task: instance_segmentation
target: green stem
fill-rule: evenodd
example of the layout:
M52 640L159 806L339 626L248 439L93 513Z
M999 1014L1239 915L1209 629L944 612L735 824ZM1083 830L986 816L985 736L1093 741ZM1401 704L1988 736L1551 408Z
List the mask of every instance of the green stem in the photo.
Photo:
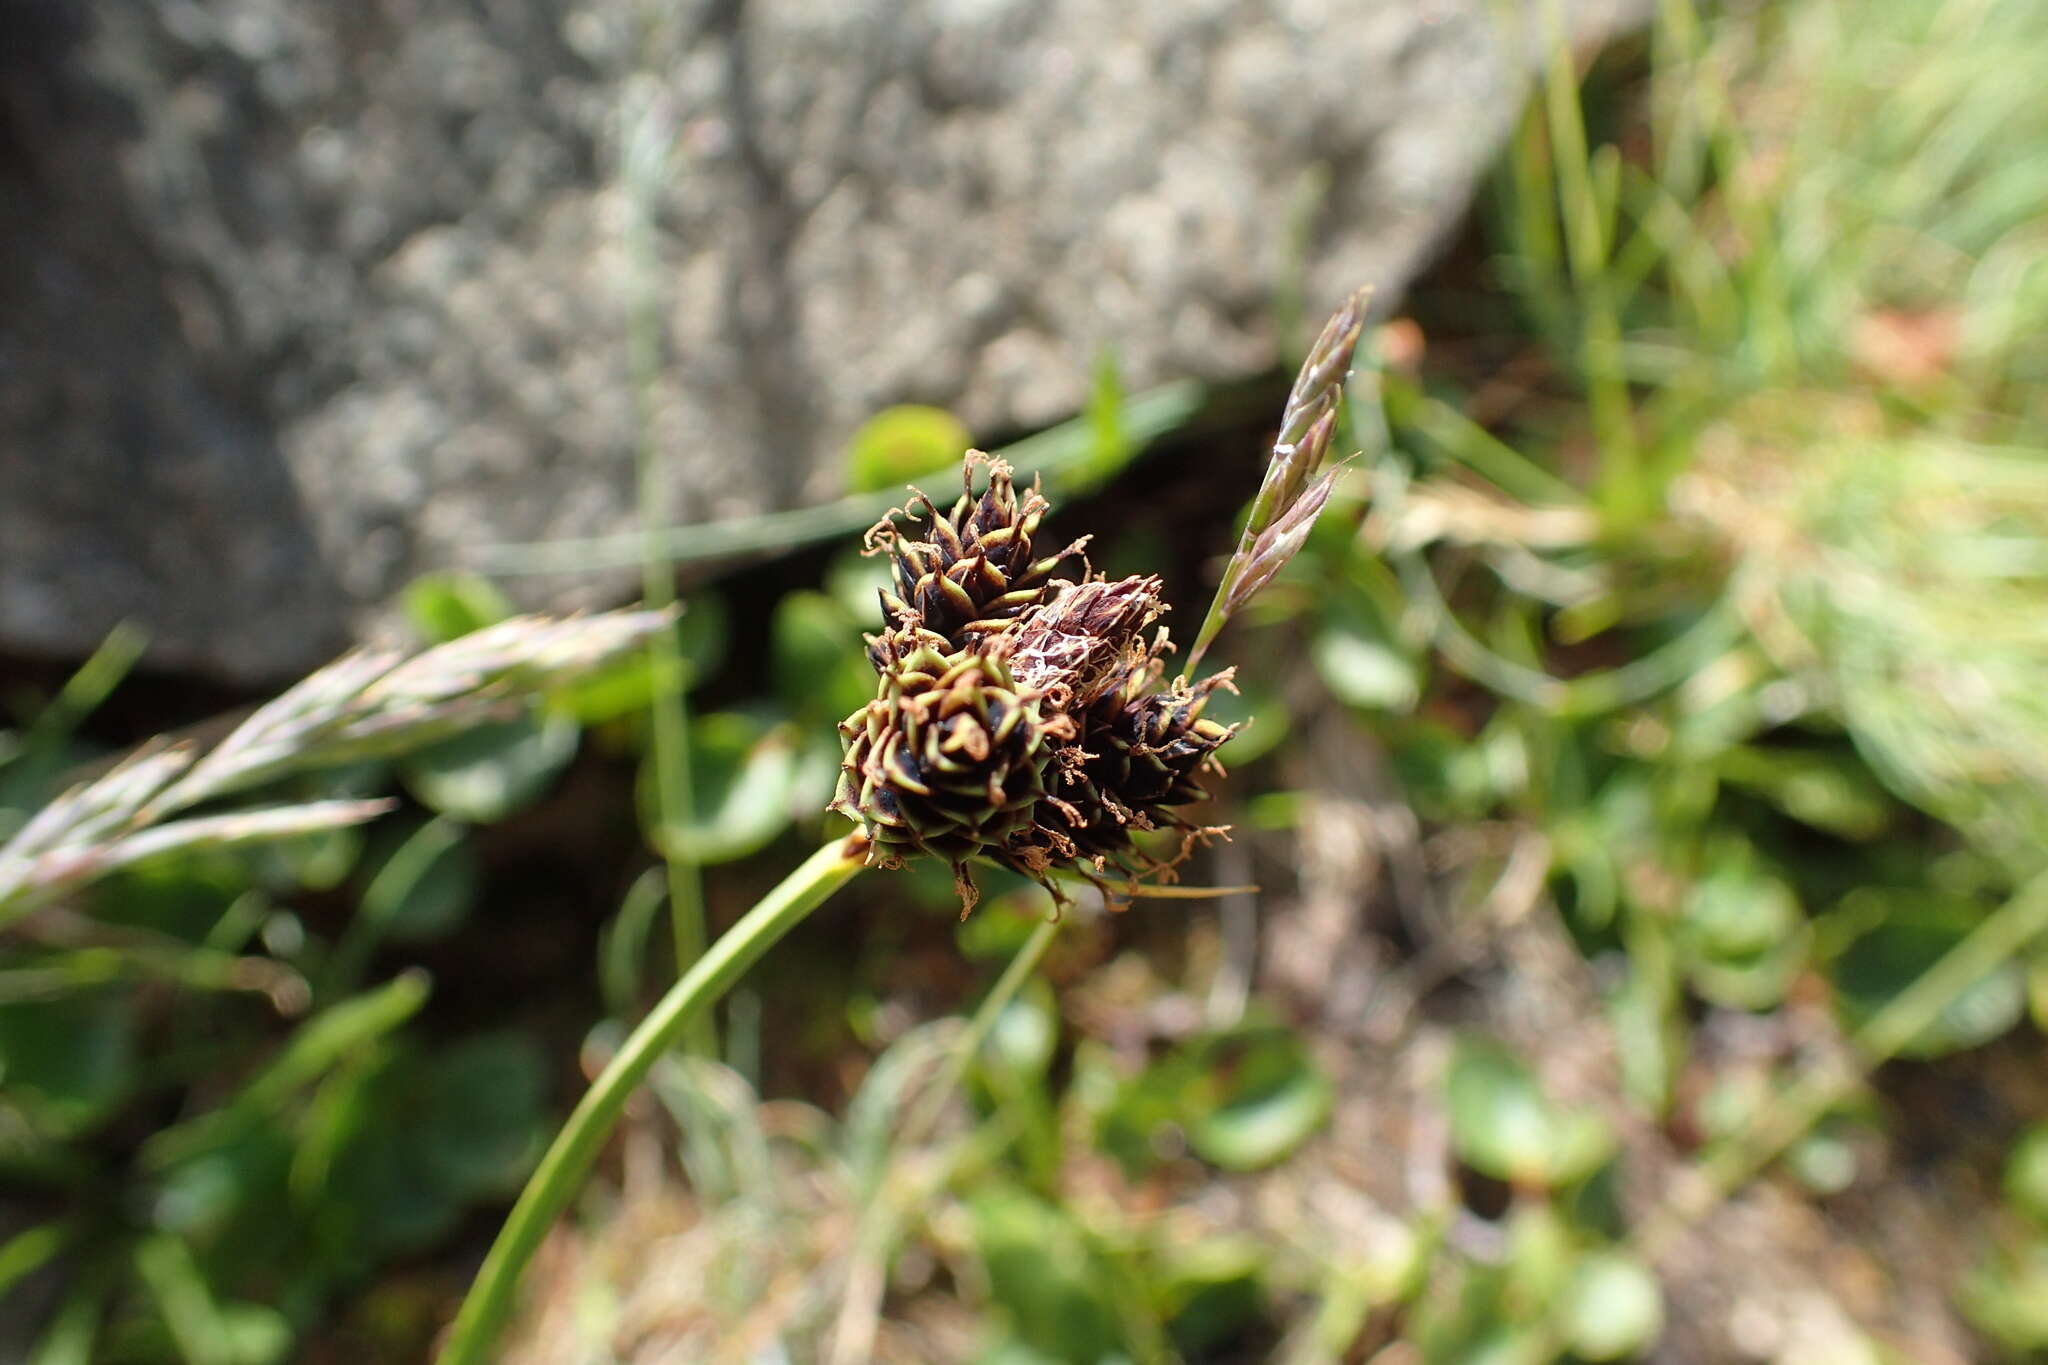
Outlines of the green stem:
M487 1256L460 1309L437 1359L437 1365L483 1365L510 1311L522 1274L549 1228L579 1190L592 1163L620 1117L631 1093L694 1018L728 991L761 955L862 868L866 845L857 837L824 845L763 898L710 948L653 1008L586 1092L528 1181Z
M1048 917L1038 924L980 1004L948 1060L946 1071L938 1083L927 1089L902 1131L903 1142L913 1145L924 1140L935 1125L948 1099L956 1090L1002 1014L1035 971L1063 921L1058 917Z
M1611 292L1608 233L1587 136L1576 68L1562 0L1549 0L1544 9L1550 54L1544 81L1545 107L1554 156L1568 267L1584 314L1580 349L1592 422L1600 447L1600 478L1603 506L1626 526L1639 522L1645 512L1645 490L1622 354L1622 330Z
M831 1365L853 1365L871 1358L884 1284L881 1269L898 1234L903 1210L923 1207L951 1170L951 1162L940 1162L938 1174L902 1200L885 1197L881 1178L858 1223L848 1283L832 1335ZM999 1018L1040 964L1063 920L1051 916L1037 925L977 1009L964 1032L951 1049L943 1075L923 1092L898 1133L897 1146L913 1148L926 1141Z
M655 410L662 365L663 329L659 304L659 256L655 220L666 179L672 132L662 111L650 109L624 112L621 159L629 209L624 232L629 285L626 307L626 337L637 477L637 500L644 545L641 567L644 605L665 611L675 604L675 565L661 552L657 532L662 513L662 453L655 434ZM683 839L693 821L687 687L680 647L673 631L664 630L649 638L648 653L657 686L651 704L658 827L666 833L659 841L664 856L676 973L686 973L704 951L706 935L701 879ZM692 1022L683 1038L690 1052L705 1056L716 1055L716 1030L708 1013Z
M536 543L484 545L473 553L481 571L500 576L591 572L640 564L650 551L681 567L786 551L863 530L901 499L900 490L850 494L833 502L713 522ZM1136 450L1170 433L1187 429L1206 413L1219 420L1245 411L1242 398L1212 406L1209 391L1191 380L1164 385L1123 399L1118 414L1123 439ZM1021 477L1038 472L1056 487L1086 472L1097 448L1096 418L1085 414L992 452L1013 465Z

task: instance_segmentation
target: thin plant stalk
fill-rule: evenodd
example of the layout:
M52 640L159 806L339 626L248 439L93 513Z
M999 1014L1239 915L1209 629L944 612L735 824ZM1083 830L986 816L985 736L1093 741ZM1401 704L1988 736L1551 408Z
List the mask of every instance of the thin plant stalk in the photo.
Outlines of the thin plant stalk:
M545 1235L581 1188L590 1167L622 1115L627 1100L657 1060L672 1048L694 1018L723 996L764 953L865 866L866 842L858 836L826 843L765 896L677 981L629 1036L574 1109L528 1181L484 1261L437 1356L437 1365L482 1365L493 1358L494 1343L514 1305L520 1280Z
M675 565L703 564L783 552L859 531L873 524L900 496L895 490L849 494L831 502L711 522L544 542L479 545L469 552L475 567L494 576L583 573L641 564L650 546ZM1123 447L1133 452L1170 433L1236 413L1227 395L1215 395L1197 381L1176 381L1121 398L1115 412ZM1054 486L1099 473L1095 466L1100 448L1100 414L1084 414L991 452L1026 474L1041 474Z
M1573 57L1561 0L1548 0L1544 12L1549 53L1544 82L1546 120L1553 152L1569 272L1585 313L1581 348L1593 425L1601 446L1601 480L1606 508L1626 523L1639 519L1644 512L1646 494L1621 349L1621 329L1607 277L1609 242L1593 158L1589 150Z
M828 1358L832 1365L857 1365L871 1357L885 1283L882 1271L897 1230L899 1210L924 1204L929 1188L921 1186L910 1198L893 1201L879 1196L867 1204L856 1232L856 1244ZM1063 922L1063 917L1049 916L1040 922L981 1002L970 1022L950 1049L941 1075L925 1089L899 1132L900 1144L913 1147L928 1138L949 1100L1005 1010L1036 971Z
M655 390L660 371L662 326L657 305L656 256L653 220L673 134L659 105L628 113L622 148L622 174L627 190L624 252L627 264L626 335L636 455L638 508L645 544L641 568L643 603L650 609L666 611L675 605L675 566L663 552L659 538L661 462L654 424ZM650 700L658 829L668 832L660 842L665 867L676 975L682 976L705 951L706 934L701 877L680 836L693 822L687 687L679 644L672 630L650 636L647 646L655 687ZM716 1026L708 1011L690 1024L682 1041L696 1055L716 1055Z
M947 1100L957 1090L968 1069L1004 1011L1038 967L1064 920L1061 916L1047 916L1036 927L987 994L952 1051L941 1079L925 1091L902 1131L905 1140L913 1144L926 1138L935 1126Z

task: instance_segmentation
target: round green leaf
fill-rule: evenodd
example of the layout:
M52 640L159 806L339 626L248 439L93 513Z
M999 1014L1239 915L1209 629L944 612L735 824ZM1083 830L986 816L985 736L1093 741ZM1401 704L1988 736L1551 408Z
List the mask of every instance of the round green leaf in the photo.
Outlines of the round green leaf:
M920 405L898 405L878 413L855 432L845 456L846 484L851 491L864 492L897 488L913 478L936 471L959 460L972 443L971 434L957 418L943 409Z
M893 572L888 556L865 554L857 547L850 547L835 556L825 573L825 587L830 596L849 613L849 618L862 624L864 629L877 629L881 624L878 590L893 584Z
M752 715L740 712L716 712L696 718L690 732L692 819L680 823L660 808L659 778L653 753L643 762L639 787L645 827L658 848L703 864L730 861L754 853L787 826L791 818L791 793L799 774L799 747L785 727L771 728Z
M1689 892L1678 936L1692 985L1708 1001L1736 1009L1766 1009L1777 1005L1806 961L1811 932L1796 894L1788 883L1757 870L1747 845L1732 844L1719 857L1710 851L1711 871Z
M503 1033L467 1038L448 1047L424 1066L419 1080L421 1103L408 1132L422 1164L457 1198L465 1200L494 1195L515 1187L524 1175L540 1139L547 1084L547 1063L539 1045L523 1034Z
M1532 1074L1517 1058L1492 1043L1470 1038L1459 1041L1448 1074L1448 1102L1453 1142L1461 1158L1481 1173L1517 1184L1555 1186L1591 1174L1611 1149L1610 1135L1597 1115L1578 1111L1559 1111L1544 1098Z
M1372 710L1404 712L1412 709L1419 698L1419 682L1414 668L1408 659L1386 642L1334 627L1318 634L1312 652L1318 671L1333 695L1349 705Z
M980 1190L969 1202L976 1246L987 1272L990 1296L1006 1311L1017 1337L1055 1361L1100 1362L1122 1344L1118 1316L1108 1289L1112 1281L1093 1254L1087 1237L1062 1209L1023 1191L999 1186Z
M1662 1291L1653 1274L1637 1258L1615 1251L1601 1250L1582 1257L1575 1268L1561 1305L1561 1328L1575 1355L1590 1361L1621 1360L1641 1354L1654 1344L1664 1327Z
M478 727L412 755L400 768L406 787L424 804L438 812L480 824L497 822L540 797L574 756L580 731L574 720L558 712L533 712L512 721Z
M514 609L496 585L476 574L458 571L430 573L413 580L402 592L402 605L408 619L423 637L433 643L447 642L510 617Z
M467 916L475 902L480 876L475 856L462 824L445 816L423 824L389 851L362 894L359 913L376 926L374 937L414 942L429 941L453 931Z
M1279 1029L1243 1030L1210 1040L1203 1048L1204 1083L1192 1089L1182 1119L1191 1149L1209 1163L1230 1170L1257 1170L1283 1159L1316 1132L1329 1116L1333 1088L1298 1035Z
M1819 1195L1829 1196L1841 1193L1854 1183L1858 1172L1858 1161L1855 1146L1841 1133L1823 1129L1806 1136L1788 1150L1785 1158L1787 1167L1803 1186Z
M1058 1038L1057 1008L1050 989L1042 980L1034 979L998 1016L989 1034L985 1046L990 1062L1022 1075L1043 1076L1051 1061Z
M836 721L871 701L875 691L875 676L865 657L859 622L835 599L821 592L805 590L786 594L777 605L771 627L773 671L777 689L796 713Z

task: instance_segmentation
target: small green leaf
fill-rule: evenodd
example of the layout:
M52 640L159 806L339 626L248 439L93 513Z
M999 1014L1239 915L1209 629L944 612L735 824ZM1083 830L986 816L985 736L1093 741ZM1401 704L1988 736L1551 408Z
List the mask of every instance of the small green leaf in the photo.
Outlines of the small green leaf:
M53 1259L71 1242L77 1230L73 1224L59 1220L32 1226L0 1242L0 1295L4 1293L24 1277L31 1274Z
M862 623L864 629L878 629L882 625L878 595L879 590L893 584L893 571L887 556L865 554L857 547L848 549L835 556L824 575L827 593L849 613L849 619Z
M1056 1003L1048 986L1041 980L1035 979L997 1016L984 1046L989 1065L999 1065L1020 1076L1042 1078L1051 1062L1058 1039L1059 1023Z
M776 688L796 714L833 724L867 703L875 693L875 677L862 648L860 623L834 598L818 591L800 590L786 594L777 605L771 625L771 648Z
M1805 914L1791 885L1758 869L1748 844L1732 840L1715 844L1707 854L1710 871L1688 893L1677 939L1692 986L1709 1001L1735 1009L1767 1009L1778 1004L1807 959L1810 933Z
M1285 1158L1322 1127L1330 1112L1333 1088L1299 1036L1285 1029L1257 1028L1238 1031L1211 1039L1202 1048L1201 1063L1206 1075L1183 1118L1191 1148L1206 1161L1228 1170L1247 1171L1265 1168Z
M879 412L855 432L845 456L846 485L851 492L867 492L898 488L908 481L955 463L972 444L972 436L958 419L943 409L920 405L898 405Z
M1174 1346L1185 1358L1214 1358L1221 1347L1259 1321L1267 1301L1262 1276L1273 1254L1270 1248L1252 1239L1213 1235L1198 1240L1161 1246L1157 1264L1147 1278L1154 1313L1165 1322Z
M465 825L444 815L422 825L390 852L363 892L358 914L375 926L375 937L417 942L441 937L457 928L467 917L475 902L480 876Z
M276 1128L255 1128L237 1141L222 1144L176 1166L165 1175L149 1204L150 1218L156 1229L196 1241L213 1239L232 1226L234 1220L270 1182L265 1177L273 1172L285 1150L283 1138Z
M424 1168L434 1173L452 1194L464 1201L503 1193L517 1186L538 1148L547 1089L547 1062L537 1043L520 1033L500 1033L466 1038L446 1048L425 1065L418 1080L420 1102L407 1128Z
M445 571L423 575L409 583L402 593L403 609L416 630L430 643L444 643L505 619L513 614L513 607L494 583L470 572Z
M1575 1355L1589 1361L1621 1360L1639 1355L1651 1347L1663 1331L1664 1315L1661 1287L1647 1267L1635 1257L1616 1251L1601 1250L1584 1255L1575 1266L1561 1305L1560 1328Z
M1331 1085L1299 1036L1284 1028L1251 1023L1236 1029L1193 1039L1117 1087L1113 1102L1099 1113L1098 1142L1134 1174L1152 1164L1163 1145L1170 1149L1181 1135L1196 1156L1227 1170L1256 1170L1282 1159L1315 1133L1328 1117L1332 1099Z
M1059 1208L1022 1191L998 1186L979 1191L969 1202L977 1247L987 1272L991 1296L1004 1309L1021 1341L1053 1360L1093 1365L1118 1351L1122 1343L1116 1310L1106 1291L1109 1280L1081 1229Z
M177 1347L178 1353L190 1365L236 1365L212 1294L188 1247L176 1237L157 1235L135 1245L134 1263Z
M1459 1042L1448 1074L1448 1101L1453 1141L1462 1159L1483 1174L1522 1185L1555 1187L1590 1174L1611 1151L1611 1136L1597 1115L1582 1111L1559 1111L1543 1096L1532 1074L1520 1060L1491 1042L1467 1037Z
M799 747L785 727L770 728L754 716L740 712L715 712L698 718L691 727L691 782L693 794L693 822L679 829L660 822L655 770L651 759L642 765L640 788L644 826L660 852L678 854L703 865L741 859L762 847L791 822L791 790L798 774Z
M1332 694L1348 705L1366 709L1401 713L1413 709L1419 697L1419 681L1414 667L1402 653L1388 643L1333 626L1318 634L1312 653L1319 673Z
M1964 1313L1974 1325L2018 1355L2048 1347L2048 1241L2035 1238L2014 1249L1998 1252L1964 1282L1960 1297Z
M417 752L401 766L401 777L412 794L435 811L480 824L495 823L539 798L576 754L579 726L560 711L533 711L515 720L482 726Z
M108 1287L103 1278L86 1278L73 1284L62 1303L46 1325L28 1361L28 1365L92 1365L108 1296Z
M0 1083L41 1125L62 1136L87 1131L127 1097L138 1077L133 999L125 990L87 990L35 1002L0 1006Z
M460 1217L463 1202L438 1173L421 1159L417 1144L409 1140L405 1092L419 1081L419 1072L412 1067L394 1066L371 1107L373 1122L335 1157L326 1185L326 1208L334 1238L362 1255L389 1256L421 1251L449 1233Z
M1841 1132L1822 1128L1801 1139L1786 1152L1786 1167L1805 1188L1823 1197L1839 1194L1853 1184L1859 1171L1855 1145Z

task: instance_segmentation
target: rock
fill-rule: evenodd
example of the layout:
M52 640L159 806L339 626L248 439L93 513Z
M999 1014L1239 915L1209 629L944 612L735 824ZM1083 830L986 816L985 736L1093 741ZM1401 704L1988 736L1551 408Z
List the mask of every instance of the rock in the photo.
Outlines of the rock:
M392 0L340 7L303 0L0 0L0 350L0 650L76 657L124 617L148 627L155 663L254 684L298 674L384 619L404 583L480 544L608 533L635 524L634 405L622 321L630 292L652 301L664 334L646 409L662 460L661 516L682 524L833 496L843 441L863 417L894 401L941 404L991 440L1075 411L1096 356L1112 348L1132 390L1180 376L1237 377L1273 366L1275 288L1290 275L1289 223L1313 175L1328 177L1306 241L1306 298L1318 309L1365 280L1389 303L1465 207L1474 180L1520 107L1538 43L1499 30L1492 0L1133 1L1123 6L1032 0L729 0L691 5L505 0ZM632 575L512 584L531 604L561 606L629 594ZM1640 0L1578 0L1575 32L1596 37L1641 9ZM650 245L636 257L623 244L636 185L655 206Z

